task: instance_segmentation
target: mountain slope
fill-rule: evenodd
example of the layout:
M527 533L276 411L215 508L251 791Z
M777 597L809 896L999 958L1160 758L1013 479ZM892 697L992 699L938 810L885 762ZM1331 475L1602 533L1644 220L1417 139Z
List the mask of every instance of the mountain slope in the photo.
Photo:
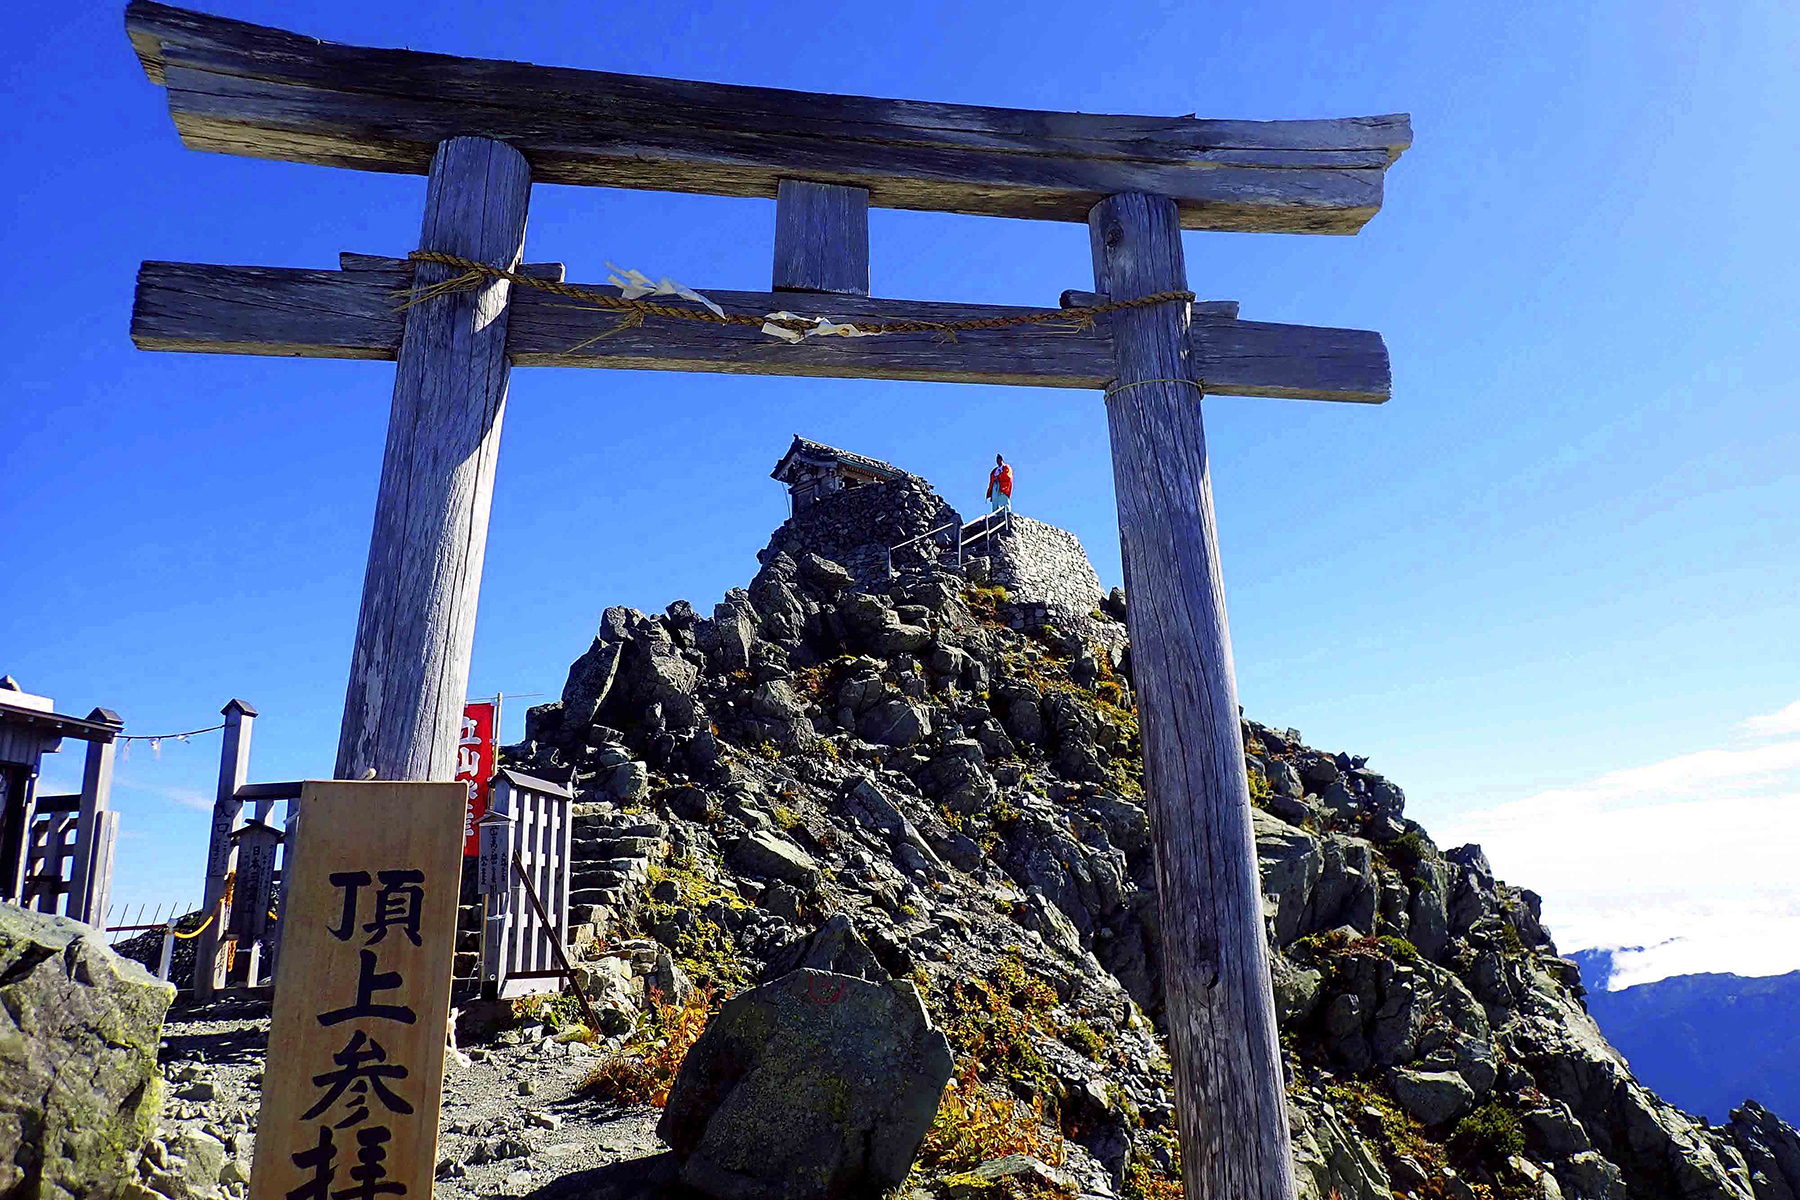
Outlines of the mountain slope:
M1627 1058L1640 1080L1689 1111L1721 1123L1746 1096L1753 1096L1779 1112L1800 1112L1800 971L1781 976L1753 978L1723 972L1677 976L1614 991L1596 991L1587 997L1589 1011L1613 1045Z
M578 864L577 924L611 1035L596 1087L627 1100L654 1094L685 1029L732 991L822 957L840 971L911 978L958 1055L957 1075L922 1154L914 1195L956 1195L943 1180L1009 1148L1058 1162L1072 1195L1179 1196L1171 1077L1161 1036L1159 913L1120 591L1090 614L985 587L985 561L868 580L801 548L784 525L748 590L734 589L706 618L679 600L660 616L609 608L558 702L533 709L509 763L574 783L582 826L605 831L603 858ZM1721 1130L1690 1119L1640 1083L1584 1010L1578 966L1560 957L1539 920L1538 896L1498 881L1477 846L1442 850L1404 812L1404 793L1360 760L1307 747L1297 732L1244 723L1302 1200L1383 1200L1388 1197L1790 1200L1800 1186L1800 1136L1760 1108ZM686 1009L649 999L642 948L650 938L668 951L658 991L686 996Z

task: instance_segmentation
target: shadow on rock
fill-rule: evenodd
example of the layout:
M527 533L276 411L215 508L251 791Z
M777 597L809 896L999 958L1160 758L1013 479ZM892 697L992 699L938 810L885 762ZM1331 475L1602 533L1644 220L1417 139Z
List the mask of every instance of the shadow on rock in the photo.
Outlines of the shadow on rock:
M565 1175L526 1195L525 1200L685 1200L696 1195L675 1182L679 1167L672 1152L665 1151L644 1157L623 1160L606 1166Z

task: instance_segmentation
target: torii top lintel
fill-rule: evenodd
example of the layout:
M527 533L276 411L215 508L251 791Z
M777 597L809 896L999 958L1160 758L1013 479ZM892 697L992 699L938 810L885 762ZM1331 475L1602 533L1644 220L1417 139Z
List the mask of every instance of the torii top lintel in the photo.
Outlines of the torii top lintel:
M141 0L126 8L126 30L150 80L166 87L170 111L185 144L195 149L385 172L425 174L436 145L454 135L478 135L508 142L527 156L535 181L773 198L783 177L866 188L873 206L1079 222L1108 194L1142 191L1175 199L1184 229L1353 234L1381 208L1384 171L1412 142L1406 114L1334 120L1246 121L1060 113L794 92L344 45Z

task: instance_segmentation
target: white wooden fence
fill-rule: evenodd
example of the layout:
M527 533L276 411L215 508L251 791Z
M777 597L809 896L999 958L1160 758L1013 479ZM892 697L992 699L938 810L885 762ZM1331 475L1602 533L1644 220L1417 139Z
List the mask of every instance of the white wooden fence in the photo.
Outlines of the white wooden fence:
M119 813L103 808L83 817L81 794L36 796L26 855L23 904L43 912L58 913L97 925L106 905L119 822Z
M563 973L558 962L568 926L573 795L567 788L505 767L495 774L489 812L479 823L481 839L478 884L485 905L480 976L484 994L505 998L559 989Z

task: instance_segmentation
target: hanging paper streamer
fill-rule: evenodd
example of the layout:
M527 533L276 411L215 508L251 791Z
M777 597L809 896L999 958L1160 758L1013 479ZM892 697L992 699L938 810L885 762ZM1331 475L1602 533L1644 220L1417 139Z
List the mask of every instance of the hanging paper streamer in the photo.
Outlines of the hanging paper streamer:
M785 310L767 314L761 332L790 343L797 343L807 337L823 336L863 337L873 335L849 323L839 323L828 317L806 318ZM799 330L789 327L797 323L808 327Z
M615 273L608 276L608 282L619 288L624 299L633 300L649 295L668 295L690 300L702 305L718 316L723 317L725 313L721 307L706 297L666 277L654 282L637 270L621 268L609 261L606 266Z

